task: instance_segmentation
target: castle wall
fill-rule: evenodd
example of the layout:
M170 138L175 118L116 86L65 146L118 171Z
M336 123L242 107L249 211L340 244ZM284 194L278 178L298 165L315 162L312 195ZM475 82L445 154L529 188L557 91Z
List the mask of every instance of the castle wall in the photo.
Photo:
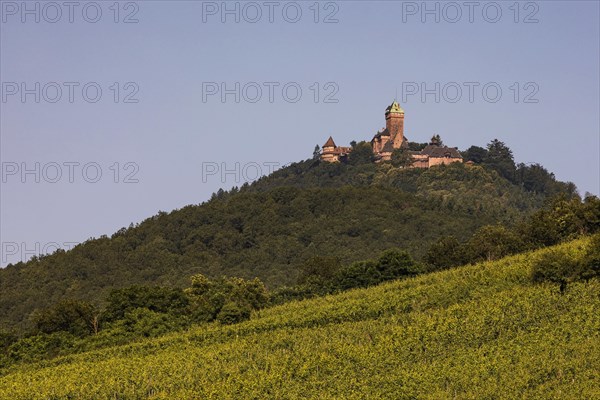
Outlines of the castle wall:
M331 162L335 162L339 161L339 156L333 153L322 153L321 158L322 161Z
M410 167L417 168L429 168L429 157L425 155L417 154L413 155L412 154L413 163Z
M430 157L429 160L429 167L435 166L438 165L447 165L456 162L460 162L462 164L463 160L459 158L441 157Z
M380 139L373 139L371 144L372 144L373 151L374 153L378 153L380 151L381 147L381 143Z

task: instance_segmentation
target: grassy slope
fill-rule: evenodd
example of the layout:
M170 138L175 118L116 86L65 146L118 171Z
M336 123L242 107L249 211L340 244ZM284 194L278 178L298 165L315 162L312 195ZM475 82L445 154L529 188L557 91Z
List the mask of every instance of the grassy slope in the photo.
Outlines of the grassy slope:
M572 284L563 296L552 285L530 285L528 277L531 259L536 255L531 253L488 263L464 267L308 301L296 302L261 311L248 322L232 326L206 325L181 333L133 344L66 357L39 364L23 365L0 379L0 398L349 398L600 398L600 281ZM587 244L584 239L562 245L576 251Z

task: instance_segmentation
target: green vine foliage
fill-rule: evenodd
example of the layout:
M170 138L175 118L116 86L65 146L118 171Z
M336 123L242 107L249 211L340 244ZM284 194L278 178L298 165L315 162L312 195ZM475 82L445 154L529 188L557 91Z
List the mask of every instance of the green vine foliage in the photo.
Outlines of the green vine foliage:
M600 281L595 277L574 281L562 293L554 282L532 283L531 277L536 261L557 252L581 262L598 256L592 251L598 239L587 237L552 247L509 257L407 278L364 289L354 289L334 295L293 302L252 312L250 320L232 325L216 322L193 326L186 330L127 344L39 362L17 364L2 370L0 380L0 399L110 399L183 398L187 399L292 398L347 399L474 398L478 399L531 398L600 398L600 296ZM223 323L239 315L233 307L227 306Z

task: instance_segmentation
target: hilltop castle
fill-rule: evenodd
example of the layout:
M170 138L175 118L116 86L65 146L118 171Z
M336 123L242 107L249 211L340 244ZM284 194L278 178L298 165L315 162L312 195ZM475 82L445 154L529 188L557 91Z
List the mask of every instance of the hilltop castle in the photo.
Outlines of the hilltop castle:
M412 162L411 167L422 168L429 168L434 165L447 164L455 162L463 162L462 157L456 148L451 148L446 146L442 146L439 141L434 139L420 151L413 151L409 150L408 141L404 135L404 111L395 100L391 105L386 108L385 113L386 127L376 133L371 141L371 145L376 162L391 160L392 154L396 149L405 149L412 158ZM352 151L352 147L347 147L337 146L331 136L322 147L321 160L328 162L336 162L342 160Z

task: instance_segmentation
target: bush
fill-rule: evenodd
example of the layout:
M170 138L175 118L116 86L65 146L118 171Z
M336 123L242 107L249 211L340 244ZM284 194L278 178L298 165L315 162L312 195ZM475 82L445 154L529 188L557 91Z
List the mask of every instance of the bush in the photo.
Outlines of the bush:
M36 311L32 313L31 318L37 331L48 334L61 331L68 332L74 335L81 336L97 332L98 328L97 321L97 313L95 307L91 304L83 301L73 300L63 300L51 307Z
M430 246L424 258L431 271L432 270L440 270L445 269L469 263L466 253L466 246L462 245L454 236L446 236L441 238Z
M370 260L366 261L357 261L346 267L341 270L340 271L336 279L336 288L342 290L346 290L359 287L367 287L376 284L380 278L377 272L377 265L375 261Z
M600 234L596 234L590 241L585 254L582 261L582 278L587 279L595 277L600 277Z
M421 266L414 261L407 252L397 249L390 249L383 252L377 260L370 260L355 262L348 266L341 269L337 275L333 287L334 289L343 290L360 287L366 287L388 281L418 274L423 271Z
M533 262L533 266L531 276L533 282L551 282L561 284L561 292L565 288L568 283L580 278L582 274L582 264L580 259L574 254L560 248L555 248L547 251L539 255Z
M209 322L221 318L230 319L225 316L234 312L231 304L235 304L239 310L243 311L242 314L246 315L244 310L247 310L249 315L250 310L257 310L267 305L269 301L269 295L264 285L259 279L247 280L240 278L229 278L223 277L216 280L211 280L200 274L192 276L192 286L184 291L189 299L192 319L196 322ZM223 316L221 313L226 305L230 310L225 310Z
M519 236L511 230L503 226L498 225L494 226L484 226L477 230L466 244L466 260L473 262L497 260L508 255L515 254L525 249L525 245Z
M250 318L251 311L249 306L241 306L233 302L227 302L221 309L218 314L216 319L219 323L228 325L238 323L246 320Z
M561 291L565 289L568 283L580 280L587 280L596 277L600 277L600 235L597 234L591 238L587 246L579 252L570 252L560 249L550 249L542 254L534 261L531 275L533 282L552 282L561 284Z
M109 294L107 301L108 303L103 316L106 321L114 321L124 318L126 313L134 310L138 308L145 308L151 311L176 315L183 315L187 310L189 303L188 298L181 289L164 287L131 286L126 288L114 290Z
M314 287L307 285L298 285L294 286L287 286L281 287L272 292L270 298L270 305L278 305L295 300L299 300L308 298L316 296L314 289Z
M126 313L123 320L121 322L126 332L138 337L155 337L173 331L180 329L187 326L186 319L182 318L178 318L168 314L155 312L145 308L138 308Z
M68 352L74 345L76 337L66 332L55 332L51 334L40 334L20 339L8 347L7 352L8 358L14 361L31 361L42 358L55 356L62 352Z
M341 263L338 257L315 256L308 259L300 265L299 270L298 284L302 285L305 284L311 285L312 284L322 284L327 281L329 281L337 274L341 267Z

